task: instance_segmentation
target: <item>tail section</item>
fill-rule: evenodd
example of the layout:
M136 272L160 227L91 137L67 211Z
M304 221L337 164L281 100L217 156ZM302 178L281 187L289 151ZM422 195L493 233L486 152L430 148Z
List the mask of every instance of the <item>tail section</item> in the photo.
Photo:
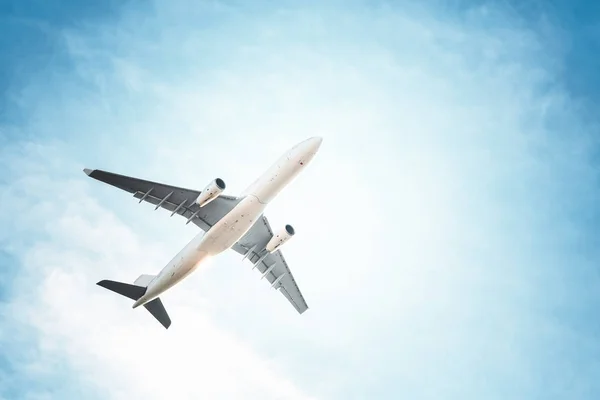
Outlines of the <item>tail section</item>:
M153 316L157 320L167 329L168 329L171 324L171 320L164 307L159 297L143 305Z
M136 279L136 284L129 284L108 280L102 280L96 284L100 286L136 301L142 297L146 293L147 285L154 277L150 275L143 275ZM168 329L171 324L170 318L159 297L143 305L152 315L156 319L167 329ZM139 286L140 282L144 284L144 286Z
M145 294L147 288L145 287L129 284L108 280L102 280L96 284L107 289L136 301L140 298Z
M156 276L154 275L150 275L142 274L134 281L134 285L146 287L150 286L149 285Z

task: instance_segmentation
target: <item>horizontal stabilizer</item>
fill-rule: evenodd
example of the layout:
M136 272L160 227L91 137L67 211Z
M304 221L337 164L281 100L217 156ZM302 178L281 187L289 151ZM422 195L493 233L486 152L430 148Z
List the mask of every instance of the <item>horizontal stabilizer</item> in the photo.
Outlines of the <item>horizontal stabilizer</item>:
M167 330L171 324L171 320L164 307L159 297L147 303L144 306Z
M99 282L98 281L97 285L129 298L133 300L137 300L143 296L146 291L146 287L136 286L138 285L127 284L115 281L107 280L103 280Z
M108 280L101 280L97 285L129 298L136 301L142 297L148 289L145 287ZM159 321L167 330L171 324L171 320L164 307L160 299L157 298L143 305L152 315L152 316ZM147 275L142 275L135 281L138 282L144 277L153 279L155 276Z

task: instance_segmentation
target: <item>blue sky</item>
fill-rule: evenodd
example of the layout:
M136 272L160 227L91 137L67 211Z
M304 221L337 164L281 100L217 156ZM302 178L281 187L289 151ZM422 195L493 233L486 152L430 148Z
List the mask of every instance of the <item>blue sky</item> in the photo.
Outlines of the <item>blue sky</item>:
M600 394L600 324L596 316L600 303L598 236L598 116L600 7L591 2L544 1L460 2L256 2L251 6L224 1L158 0L151 2L5 2L0 5L0 225L0 349L0 399L156 398L421 399L596 399ZM133 281L139 274L156 272L196 233L195 228L137 203L126 194L87 179L80 169L88 166L189 187L202 187L217 176L226 180L230 194L238 193L287 148L314 134L325 138L321 151L307 170L266 212L273 226L291 223L298 233L283 251L311 309L300 317L234 254L224 254L163 298L175 323L166 333L145 313L132 311L128 302L96 288L98 279Z

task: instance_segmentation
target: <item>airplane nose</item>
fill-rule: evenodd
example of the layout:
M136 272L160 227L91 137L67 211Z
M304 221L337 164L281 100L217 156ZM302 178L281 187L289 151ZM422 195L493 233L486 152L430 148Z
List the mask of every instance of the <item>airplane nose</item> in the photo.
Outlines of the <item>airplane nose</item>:
M313 137L309 139L306 141L310 144L311 150L312 148L313 153L317 151L320 147L323 140L323 138L321 137Z
M312 137L307 139L306 139L295 146L290 150L293 157L298 158L302 160L301 165L303 165L311 160L314 155L316 154L320 147L323 140L323 137Z

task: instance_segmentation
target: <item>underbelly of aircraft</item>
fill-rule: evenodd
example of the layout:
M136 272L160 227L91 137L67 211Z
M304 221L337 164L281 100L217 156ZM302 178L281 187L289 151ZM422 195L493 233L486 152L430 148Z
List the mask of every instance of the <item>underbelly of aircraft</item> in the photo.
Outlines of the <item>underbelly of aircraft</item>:
M263 212L265 205L259 202L255 196L250 195L245 198L206 233L198 247L198 251L205 251L211 255L216 255L230 248L242 237L246 234Z

